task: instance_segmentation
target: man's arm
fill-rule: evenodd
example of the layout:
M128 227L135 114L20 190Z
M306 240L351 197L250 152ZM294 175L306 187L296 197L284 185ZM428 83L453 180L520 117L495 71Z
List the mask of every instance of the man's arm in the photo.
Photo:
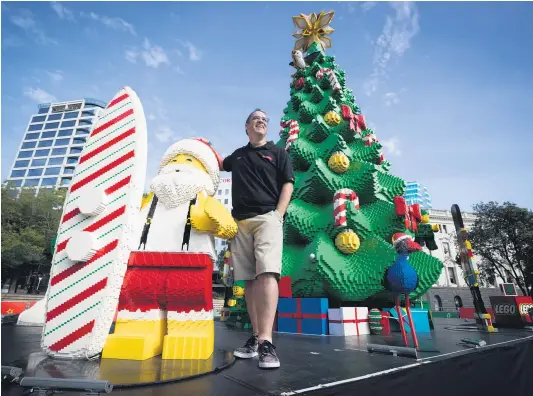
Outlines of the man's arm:
M288 182L283 185L278 203L276 209L277 212L282 216L284 216L287 210L288 206L290 202L294 187L292 182Z
M222 159L222 157L220 157L219 162L219 170L222 171L232 172L233 157L234 155L232 154Z
M284 149L280 154L279 161L279 165L278 178L281 178L282 187L279 200L276 209L283 217L286 212L291 199L294 188L294 174L291 161L289 156Z

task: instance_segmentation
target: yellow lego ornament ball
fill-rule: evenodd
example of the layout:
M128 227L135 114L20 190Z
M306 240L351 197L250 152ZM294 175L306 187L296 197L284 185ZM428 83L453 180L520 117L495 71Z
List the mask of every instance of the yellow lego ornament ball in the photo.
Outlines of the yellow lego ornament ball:
M343 173L347 171L349 169L350 163L349 159L344 153L340 152L335 152L337 153L332 154L328 160L328 166L333 172L338 173Z
M354 231L350 230L345 230L338 234L335 239L335 245L342 253L347 254L353 254L359 249L360 245L360 240L358 236Z
M324 119L329 126L334 126L339 125L342 120L339 114L333 111L329 111L324 117Z

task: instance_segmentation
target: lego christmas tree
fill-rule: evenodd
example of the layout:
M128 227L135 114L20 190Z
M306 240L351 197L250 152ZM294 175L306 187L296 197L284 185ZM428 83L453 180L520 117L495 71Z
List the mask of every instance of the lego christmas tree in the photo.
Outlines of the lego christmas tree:
M296 68L290 88L290 98L281 121L282 128L278 144L288 150L295 172L295 187L284 225L284 247L282 276L291 276L294 297L331 297L341 301L362 301L384 293L383 276L397 257L391 241L393 233L402 232L414 238L417 224L421 219L419 207L406 205L403 198L405 182L389 172L390 164L384 157L382 147L373 131L367 127L353 94L346 84L345 72L338 67L333 56L327 55L324 51L332 45L329 36L333 30L329 26L334 12L315 14L292 17L298 29L291 65ZM419 283L411 297L420 296L437 281L442 269L442 262L421 251L410 254L409 260L419 276Z

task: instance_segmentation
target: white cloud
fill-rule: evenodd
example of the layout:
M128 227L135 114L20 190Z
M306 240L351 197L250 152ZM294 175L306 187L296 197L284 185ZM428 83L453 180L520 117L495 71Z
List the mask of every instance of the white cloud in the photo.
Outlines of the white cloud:
M381 145L386 149L389 154L399 156L401 155L401 151L399 148L399 139L395 137L382 141L380 140Z
M177 140L177 135L170 127L166 126L160 126L155 134L156 139L161 143L166 143L172 140L173 141Z
M24 91L24 95L37 102L38 103L42 103L57 102L57 98L51 94L39 88L28 88Z
M162 47L156 45L152 45L146 37L143 44L143 49L139 50L135 48L126 49L125 54L125 59L132 63L137 63L137 58L141 58L144 62L146 66L154 68L158 68L161 64L165 64L170 65L170 61L166 52Z
M398 94L393 92L389 92L385 94L384 93L383 98L384 102L386 106L391 106L395 104L398 104L400 100Z
M203 55L201 51L194 45L189 41L184 41L186 42L181 42L181 43L184 47L188 49L189 53L189 60L194 61L200 61Z
M133 49L129 49L125 51L125 59L130 62L132 63L136 63L137 58L139 55L140 54Z
M55 12L60 19L63 19L73 21L75 20L73 13L68 9L62 5L62 3L53 1L55 2L51 2L51 7Z
M179 65L175 65L173 69L175 72L181 75L185 75L184 71L181 69Z
M171 64L166 53L163 48L155 45L151 45L148 39L145 37L144 46L144 51L142 51L141 55L147 67L158 68L160 64Z
M99 15L93 12L88 13L90 14L81 13L82 16L87 17L99 22L112 29L129 33L136 36L136 32L134 26L130 23L119 17L111 17L103 15Z
M64 74L62 71L58 70L54 71L46 71L46 73L53 82L58 82L63 80L64 78Z
M28 10L23 9L19 11L19 14L10 16L11 22L16 26L24 30L28 36L30 36L36 43L41 44L52 44L57 45L58 43L56 40L49 37L46 34L42 29L38 27L37 22L34 17L32 13Z
M361 8L362 8L365 13L373 8L377 5L377 2L375 1L366 1L361 4Z
M395 2L390 5L395 11L394 17L388 15L381 34L377 39L374 52L373 67L372 75L365 81L364 86L365 93L369 96L376 92L379 86L388 76L391 61L400 58L410 47L412 38L419 32L419 14L416 5L411 2Z

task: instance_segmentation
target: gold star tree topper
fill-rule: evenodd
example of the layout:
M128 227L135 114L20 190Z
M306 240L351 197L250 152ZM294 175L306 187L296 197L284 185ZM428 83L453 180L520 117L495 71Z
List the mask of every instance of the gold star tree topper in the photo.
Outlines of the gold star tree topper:
M311 45L315 42L319 43L325 51L326 48L331 48L331 40L328 36L335 30L329 26L334 16L334 11L325 13L321 11L318 16L314 13L308 15L304 14L300 14L300 16L293 16L293 22L299 30L292 35L297 39L294 46L294 50L300 50L303 52L307 51Z

